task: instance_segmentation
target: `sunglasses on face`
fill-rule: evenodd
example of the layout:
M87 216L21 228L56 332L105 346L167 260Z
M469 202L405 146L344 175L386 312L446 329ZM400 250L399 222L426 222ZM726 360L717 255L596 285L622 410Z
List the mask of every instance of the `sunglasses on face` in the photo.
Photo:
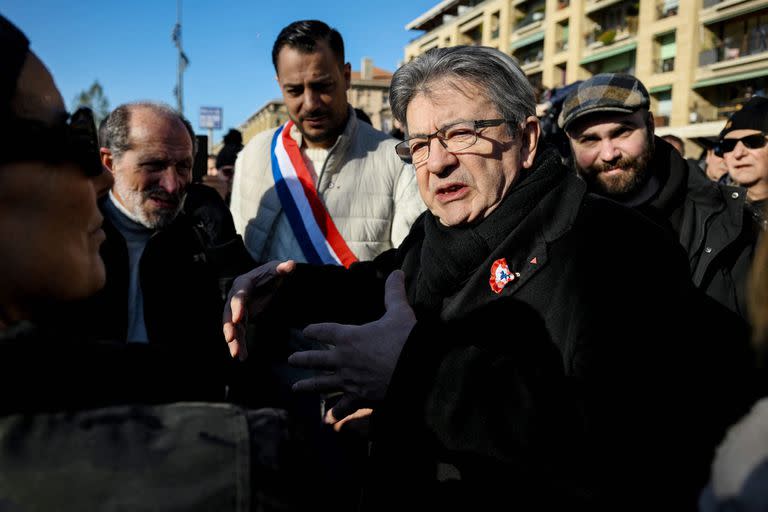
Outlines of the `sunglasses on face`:
M100 160L98 139L92 111L87 108L81 108L70 115L63 115L61 121L52 125L35 120L15 118L8 122L6 127L0 130L0 138L4 147L0 155L0 163L28 161L39 161L56 164L68 162L80 166L86 175L92 177L100 175L103 171Z
M718 142L714 149L714 151L717 156L723 157L725 153L732 152L735 148L739 141L748 149L758 149L764 147L766 144L766 135L762 133L747 136L737 139L723 139Z

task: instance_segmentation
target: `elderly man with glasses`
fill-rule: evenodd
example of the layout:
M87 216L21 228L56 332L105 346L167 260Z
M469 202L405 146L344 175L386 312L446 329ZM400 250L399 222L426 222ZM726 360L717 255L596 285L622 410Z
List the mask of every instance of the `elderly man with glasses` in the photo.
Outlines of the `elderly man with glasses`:
M759 230L764 231L768 225L765 213L766 199L768 199L768 147L766 135L768 131L768 98L754 96L742 109L733 114L720 134L720 140L716 150L719 156L723 157L732 180L739 185L746 188L747 202L747 210Z
M225 332L233 356L245 357L244 331L248 320L306 325L304 334L333 348L292 354L289 363L324 371L322 375L296 383L294 390L342 394L325 419L343 432L369 423L373 449L363 509L396 509L406 499L415 510L509 509L516 504L520 510L630 508L660 502L694 506L719 429L729 417L715 398L703 409L698 396L707 396L715 352L721 360L721 375L741 365L716 346L728 321L707 325L706 316L719 307L695 291L687 277L685 254L661 228L622 206L586 193L586 185L561 164L558 152L541 139L532 87L513 59L491 48L459 46L432 50L400 68L393 78L390 97L394 116L404 126L406 138L395 151L415 166L420 193L430 210L419 218L400 247L346 269L274 261L236 279L224 314ZM697 339L696 364L687 364L688 339ZM735 330L731 348L742 339Z

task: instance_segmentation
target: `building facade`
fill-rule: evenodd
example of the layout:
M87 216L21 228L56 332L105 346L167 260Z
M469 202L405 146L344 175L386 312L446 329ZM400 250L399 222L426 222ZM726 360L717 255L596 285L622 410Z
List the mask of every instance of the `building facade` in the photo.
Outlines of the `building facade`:
M362 58L360 71L351 71L351 84L348 94L348 100L351 105L364 111L370 118L374 127L388 133L392 127L392 117L389 102L389 90L393 73L374 66L372 60L368 58Z
M241 132L243 136L243 144L246 144L254 136L262 131L277 127L284 123L288 120L287 108L281 99L275 99L269 101L252 115L238 128Z
M626 72L634 74L646 85L652 97L652 108L659 134L673 133L687 139L717 135L727 117L752 95L768 95L768 0L444 0L406 26L407 30L424 31L405 47L405 62L432 48L463 44L492 46L515 57L537 90L559 87L601 72Z

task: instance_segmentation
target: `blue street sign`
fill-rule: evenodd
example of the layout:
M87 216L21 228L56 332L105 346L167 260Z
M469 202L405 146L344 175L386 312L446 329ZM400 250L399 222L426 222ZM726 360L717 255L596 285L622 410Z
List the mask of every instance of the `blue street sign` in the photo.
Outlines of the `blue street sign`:
M200 128L221 130L222 126L223 109L220 107L200 107L200 113L199 124Z

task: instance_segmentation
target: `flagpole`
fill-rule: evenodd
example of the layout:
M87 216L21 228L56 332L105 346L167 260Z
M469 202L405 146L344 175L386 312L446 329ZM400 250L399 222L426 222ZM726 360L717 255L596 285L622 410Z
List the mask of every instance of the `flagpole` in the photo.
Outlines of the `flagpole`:
M184 67L182 46L181 23L181 0L177 0L177 25L178 29L177 38L178 57L177 74L177 109L179 113L183 115L183 75Z

